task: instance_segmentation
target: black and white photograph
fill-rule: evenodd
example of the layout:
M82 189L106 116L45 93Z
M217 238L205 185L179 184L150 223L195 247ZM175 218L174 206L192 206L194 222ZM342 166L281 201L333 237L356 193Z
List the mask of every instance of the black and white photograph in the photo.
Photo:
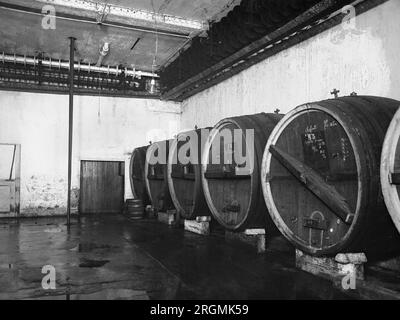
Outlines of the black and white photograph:
M314 310L314 306L288 306L295 301L323 301L400 300L400 0L0 0L0 302L47 301L45 305L70 300L124 300L132 315L148 318L212 316L243 318L266 312L269 303L280 301L279 310Z

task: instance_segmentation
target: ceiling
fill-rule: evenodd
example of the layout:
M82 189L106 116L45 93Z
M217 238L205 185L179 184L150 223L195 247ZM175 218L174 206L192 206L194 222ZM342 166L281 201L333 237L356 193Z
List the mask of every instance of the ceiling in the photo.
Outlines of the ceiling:
M138 0L134 1L130 0L99 0L99 2L114 4L119 6L140 9L148 11L153 11L152 2L154 5L154 11L171 15L184 17L189 19L200 20L212 20L216 14L223 10L224 7L230 4L233 0L152 0Z
M110 51L103 61L103 65L133 67L138 70L151 71L155 54L156 56L156 71L174 56L196 32L182 28L170 26L162 27L151 24L138 24L131 19L124 17L106 17L105 25L97 25L95 21L96 13L63 6L56 6L57 21L55 30L46 30L42 28L42 20L41 9L45 0L38 1L26 0L0 0L0 52L11 54L33 56L43 51L45 57L56 59L68 60L69 54L69 42L68 37L76 37L76 59L82 62L95 64L99 57L99 50L105 42L110 43ZM156 13L172 15L182 18L205 22L227 13L238 0L138 0L134 1L126 0L98 0L97 2L105 3L133 9L145 10L151 12L154 6ZM69 0L72 2L77 1L85 2L80 0ZM72 17L76 20L65 20Z

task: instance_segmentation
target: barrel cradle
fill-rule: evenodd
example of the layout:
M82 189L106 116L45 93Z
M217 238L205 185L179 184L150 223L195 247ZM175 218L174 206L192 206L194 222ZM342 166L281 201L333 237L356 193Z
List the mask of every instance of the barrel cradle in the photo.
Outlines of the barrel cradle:
M386 131L399 103L390 99L366 96L352 96L306 104L298 107L284 117L271 134L264 152L261 174L263 194L270 214L281 233L299 249L313 255L332 255L342 252L365 252L371 257L382 256L398 249L400 239L391 221L383 202L379 181L379 167L382 145Z
M205 198L213 216L226 230L239 231L249 228L268 228L271 233L276 230L266 211L266 207L262 197L259 171L264 148L270 133L274 127L282 117L282 115L261 113L257 114L224 119L217 124L211 132L204 146L202 164L202 181Z
M158 211L166 211L172 209L174 209L168 186L167 171L167 165L169 145L170 141L166 140L151 144L148 148L146 153L145 174L146 188L153 207Z
M132 191L134 198L142 200L144 206L150 204L150 200L146 188L145 169L146 153L149 146L143 146L133 150L130 162L130 182Z
M203 189L201 181L201 158L203 142L207 139L210 128L204 128L180 133L171 143L169 152L168 169L168 184L172 200L178 213L185 219L192 220L199 216L210 216L211 214L204 197Z
M386 135L382 150L381 165L381 182L384 199L390 215L396 227L400 231L400 110L399 109L392 120ZM400 108L400 104L397 106Z

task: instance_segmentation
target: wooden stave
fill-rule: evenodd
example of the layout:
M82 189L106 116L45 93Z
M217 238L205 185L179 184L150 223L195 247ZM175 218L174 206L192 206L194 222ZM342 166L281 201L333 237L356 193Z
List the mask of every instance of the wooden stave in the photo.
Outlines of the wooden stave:
M394 168L398 166L395 158L399 151L400 127L400 108L399 108L392 120L387 132L383 145L380 168L380 174L383 197L390 216L398 231L400 232L400 197L398 189L396 185L390 183L389 175L395 171Z
M380 227L367 221L375 219L378 213L386 210L382 202L379 198L379 164L381 143L375 142L375 149L369 144L376 136L375 130L377 125L386 128L381 128L385 134L388 122L393 111L393 103L399 103L394 100L385 98L368 96L353 96L316 102L299 106L286 115L271 135L264 152L261 174L263 194L270 214L279 230L293 245L307 253L317 256L331 255L341 252L356 252L360 251L369 252L373 257L383 254L378 247L369 246L368 242L375 242L374 246L378 245L371 235ZM279 139L278 132L288 125L293 116L310 106L320 105L331 110L328 114L334 117L344 128L351 142L356 158L360 157L357 163L359 178L364 182L360 185L366 185L370 188L358 196L357 214L343 242L328 249L318 250L303 246L295 237L280 217L275 206L270 200L272 196L268 182L266 182L271 156L268 148ZM398 237L398 234L394 234L386 215L380 215L380 224L384 223L388 239L382 241L381 247L385 244L393 244ZM376 111L385 104L387 108L384 116L386 124L379 121L360 108L360 102L365 103L370 110ZM360 139L351 139L350 132L356 137L359 133ZM363 165L368 169L360 172L360 169ZM365 154L358 154L357 150L363 150ZM366 210L370 214L359 215ZM370 145L364 149L362 145ZM368 183L372 179L376 183ZM375 201L368 201L372 197ZM369 226L367 233L365 226ZM367 167L365 163L371 163ZM341 120L338 120L339 115Z
M171 196L172 201L176 209L182 218L190 220L196 219L197 216L210 216L211 213L205 199L201 179L201 157L202 151L201 130L209 130L212 128L204 128L200 129L184 132L180 134L187 134L191 132L195 132L197 133L199 145L198 146L199 163L197 165L193 165L195 178L194 186L193 199L194 204L192 210L188 212L184 210L180 200L175 191L175 183L179 182L173 180L177 180L172 177L172 163L174 155L175 150L177 146L177 138L172 141L170 147L168 161L168 168L167 173L168 181L168 185Z
M152 190L155 189L151 187L151 184L148 178L149 171L149 167L148 160L150 156L150 153L155 144L156 145L162 143L166 143L166 159L168 159L168 152L169 148L170 140L166 140L162 141L156 142L149 146L146 152L145 172L145 176L146 188L150 201L153 207L158 211L164 212L174 208L173 205L168 185L167 164L160 164L163 168L163 177L162 181L161 186L158 190ZM160 193L164 195L163 205L160 207L158 203L156 203L156 199Z
M144 169L146 158L146 154L148 147L149 146L143 146L141 147L135 148L132 153L130 161L129 172L130 182L132 193L135 199L141 199L144 205L145 206L151 203L148 194L146 186L145 175L145 167ZM135 183L133 177L133 167L134 165L135 157L140 157L140 161L142 170L142 181L143 185L142 190L138 191L138 187L135 187Z
M234 231L241 231L248 228L271 228L271 234L278 232L266 213L266 207L262 197L259 178L260 163L262 156L262 151L267 139L268 135L260 122L265 121L278 123L278 121L283 115L260 113L256 114L226 118L218 122L214 127L210 134L204 147L201 170L201 177L205 198L214 219L227 230ZM256 195L251 196L251 200L242 223L232 226L227 225L224 221L220 219L218 210L215 208L211 199L207 181L205 174L207 167L209 151L212 137L217 133L218 129L228 123L233 124L237 127L243 129L257 129L259 137L255 139L255 148L257 159L254 165L254 169L251 175L251 189L256 191ZM249 216L249 212L255 212L255 214Z

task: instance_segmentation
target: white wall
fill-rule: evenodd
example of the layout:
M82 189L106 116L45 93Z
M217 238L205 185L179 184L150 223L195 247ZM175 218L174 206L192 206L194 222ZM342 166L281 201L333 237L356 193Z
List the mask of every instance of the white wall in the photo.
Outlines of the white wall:
M0 143L18 143L22 145L21 164L21 215L50 215L66 213L68 138L68 97L61 95L40 94L0 91ZM72 186L75 194L79 194L79 178L80 160L118 160L126 162L125 197L131 197L131 189L128 175L129 167L129 154L135 147L146 145L149 140L156 140L150 135L157 133L160 139L165 131L165 139L179 131L180 111L180 105L174 103L140 99L101 97L91 97L75 96ZM77 206L75 197L72 205ZM157 128L162 132L154 132Z
M183 102L182 127L192 127L196 124L200 127L213 125L224 117L262 112L272 112L277 108L286 112L303 103L330 98L330 93L334 87L340 90L340 95L347 95L354 91L360 94L384 96L400 100L400 22L400 0L391 0L361 15L356 17L356 28L349 32L341 26L337 26L274 56L209 89L194 96Z

